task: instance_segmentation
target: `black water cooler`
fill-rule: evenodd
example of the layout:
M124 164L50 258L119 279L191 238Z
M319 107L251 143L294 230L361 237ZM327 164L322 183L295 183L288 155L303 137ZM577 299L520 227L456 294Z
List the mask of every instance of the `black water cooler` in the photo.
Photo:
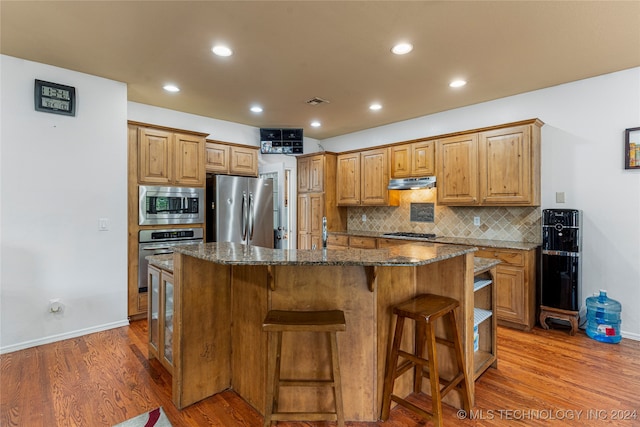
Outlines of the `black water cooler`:
M545 209L542 213L542 247L540 305L540 324L547 329L546 318L552 318L569 321L572 326L572 335L577 328L578 316L581 299L581 268L582 216L581 211L570 209Z

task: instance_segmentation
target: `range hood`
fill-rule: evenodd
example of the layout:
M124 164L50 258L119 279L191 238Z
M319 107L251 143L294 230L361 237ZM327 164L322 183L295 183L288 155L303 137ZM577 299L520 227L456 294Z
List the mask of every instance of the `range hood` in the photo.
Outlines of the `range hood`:
M420 189L431 188L435 187L436 183L436 176L426 176L428 177L412 178L405 178L391 179L388 186L388 190L411 190Z

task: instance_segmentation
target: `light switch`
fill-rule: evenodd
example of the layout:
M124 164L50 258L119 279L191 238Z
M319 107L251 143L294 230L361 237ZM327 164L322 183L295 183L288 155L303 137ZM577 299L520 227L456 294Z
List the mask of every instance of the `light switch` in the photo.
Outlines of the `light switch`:
M101 231L108 231L109 229L109 219L107 218L99 218L99 226L98 230Z
M556 192L556 203L565 203L565 193L563 192Z

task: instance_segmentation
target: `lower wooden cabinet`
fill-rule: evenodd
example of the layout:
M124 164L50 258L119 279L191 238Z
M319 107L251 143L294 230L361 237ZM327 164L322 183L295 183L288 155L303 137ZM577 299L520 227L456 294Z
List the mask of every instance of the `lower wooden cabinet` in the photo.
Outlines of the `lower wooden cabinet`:
M482 247L476 252L475 257L498 259L502 262L497 265L495 276L497 317L499 324L529 331L535 324L536 302L536 250L522 250L487 248Z
M158 359L165 368L171 373L173 372L173 335L174 295L174 282L172 272L160 269L151 265L148 268L149 307L148 314L149 346L149 357Z

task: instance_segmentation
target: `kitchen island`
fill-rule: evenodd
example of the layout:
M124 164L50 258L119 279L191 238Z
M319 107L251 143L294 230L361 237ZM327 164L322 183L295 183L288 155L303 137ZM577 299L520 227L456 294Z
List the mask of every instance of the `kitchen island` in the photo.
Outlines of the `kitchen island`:
M280 250L230 243L208 243L176 247L174 255L174 331L173 402L179 409L226 389L233 389L262 414L264 408L267 347L267 334L262 331L262 322L268 310L316 310L339 309L345 312L347 331L338 335L339 354L342 373L345 414L347 420L374 421L379 418L385 364L394 323L391 307L418 294L431 292L460 300L458 315L469 379L475 378L473 341L474 287L474 247L426 243L371 250ZM308 376L328 374L323 338L300 333L293 339L284 335L282 377ZM332 397L317 390L284 389L280 396L280 408L322 407L331 408ZM454 370L450 348L438 345L440 369L444 377ZM410 393L410 377L398 380L396 391ZM458 393L447 395L450 404L460 407ZM446 334L445 328L440 328L438 334Z

